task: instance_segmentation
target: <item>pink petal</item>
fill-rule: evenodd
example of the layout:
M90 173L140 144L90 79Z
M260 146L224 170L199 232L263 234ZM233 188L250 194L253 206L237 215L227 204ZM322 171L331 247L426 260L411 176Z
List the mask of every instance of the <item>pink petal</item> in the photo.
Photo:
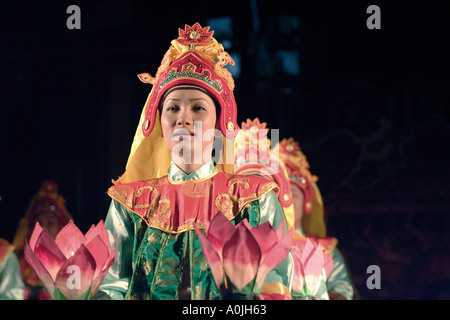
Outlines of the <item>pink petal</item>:
M92 225L91 227L85 235L86 241L90 241L98 235L103 242L108 245L108 253L111 254L111 245L110 245L108 233L104 224L103 220L100 220L100 221L96 226Z
M279 241L284 235L284 222L281 222L276 230L277 238Z
M222 254L222 249L224 244L234 230L234 225L220 212L218 212L211 221L206 237L213 245L216 252L221 256Z
M96 237L85 244L85 246L95 260L95 269L94 278L98 278L97 277L103 269L103 268L105 264L108 260L110 256L109 252L108 251L109 244L105 245L105 244L98 234Z
M315 249L315 247L312 241L308 238L304 245L302 249L302 254L301 261L303 265L305 265L308 258L312 253Z
M68 224L59 232L55 239L56 243L67 259L72 256L86 240L83 234L73 222L71 219Z
M292 247L297 249L300 253L303 252L305 246L308 240L308 238L305 239L307 240L299 239L293 239Z
M55 288L54 284L54 280L52 277L39 260L34 253L31 248L27 241L25 244L24 252L24 256L26 260L32 267L36 272L39 278L42 282L45 287L48 291L51 296L53 296L54 290Z
M207 233L208 233L210 225L210 221L206 220L203 221L204 228L206 232Z
M36 242L34 253L44 267L49 273L54 280L58 272L67 259L62 253L51 236L46 229L43 229L41 233Z
M305 274L305 281L308 288L310 292L314 293L315 288L320 278L324 264L323 256L323 252L320 246L317 246L313 251L308 257L303 265Z
M284 260L288 254L291 250L292 242L292 230L289 231L270 251L266 256L259 267L258 274L256 279L256 283L257 287L261 287L268 273Z
M91 296L93 297L97 292L100 286L107 274L109 270L109 264L108 268L107 268L100 272L100 274L96 277L92 283L91 288ZM113 259L112 261L114 261Z
M77 250L73 256L69 258L58 273L56 279L56 286L61 292L65 296L70 299L75 300L77 299L91 287L95 270L95 260L84 245L80 245L82 246ZM72 280L77 277L79 277L79 287L71 287L70 285L78 284ZM74 270L70 270L70 268L75 268Z
M291 252L292 252L294 263L294 272L293 281L292 285L293 291L300 293L301 292L305 282L304 277L304 270L302 264L300 260L301 258L301 254L296 248L292 248Z
M218 290L223 281L223 270L222 261L219 255L216 251L213 244L203 235L202 231L198 229L197 225L194 225L195 231L200 240L202 248L202 251L210 267L213 278Z
M110 268L114 262L115 260L116 246L114 246L112 254L109 256L104 266L103 265L103 269L97 277L94 277L94 280L91 287L91 295L94 296L107 274ZM117 234L116 234L114 243L118 242L117 241Z
M35 246L40 235L43 229L40 224L39 222L36 222L33 232L30 239L30 246L33 251L35 247Z
M261 250L257 242L248 228L244 223L239 223L230 237L223 247L223 262L225 271L231 281L239 291L240 290L251 281L255 278L261 258Z
M262 224L255 227L251 230L252 234L255 238L259 245L261 249L262 255L262 261L266 255L272 248L276 244L277 240L277 234L270 222L266 222Z

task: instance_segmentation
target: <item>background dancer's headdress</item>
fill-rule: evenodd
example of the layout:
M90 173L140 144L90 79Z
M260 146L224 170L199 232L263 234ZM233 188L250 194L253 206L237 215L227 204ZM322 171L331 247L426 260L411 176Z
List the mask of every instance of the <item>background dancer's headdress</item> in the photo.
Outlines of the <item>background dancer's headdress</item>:
M25 241L35 227L36 219L39 213L46 212L52 213L58 218L61 229L73 218L68 211L65 204L65 200L62 195L59 194L57 183L51 180L48 180L43 182L39 190L32 198L28 206L25 216L20 220L18 229L13 240L13 244L17 250L21 250L25 246Z
M298 186L304 194L304 202L303 209L305 214L302 217L302 228L306 235L321 237L326 237L326 225L324 219L324 207L322 197L319 189L316 183L318 179L317 175L312 175L310 171L310 166L298 142L291 138L287 139L285 138L274 147L277 149L279 155L280 161L284 163L289 177L290 182Z
M261 123L259 119L255 117L254 121L248 118L246 122L242 122L241 129L235 139L235 174L251 174L263 176L276 182L279 186L278 198L283 209L285 219L289 229L294 227L294 212L292 194L287 172L283 163L279 160L277 155L271 152L271 142L267 134L269 131L265 122Z

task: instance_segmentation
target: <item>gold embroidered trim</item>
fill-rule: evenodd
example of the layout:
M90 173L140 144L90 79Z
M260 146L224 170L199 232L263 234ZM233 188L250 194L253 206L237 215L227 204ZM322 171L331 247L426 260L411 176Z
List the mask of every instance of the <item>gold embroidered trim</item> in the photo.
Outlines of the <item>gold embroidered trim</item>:
M233 214L233 203L229 194L222 193L217 196L215 200L215 204L218 210L222 212L227 218L232 219L230 218ZM224 199L224 202L221 200Z
M155 214L163 218L168 218L167 214L170 213L170 200L168 199L161 199L158 203L158 205Z
M143 190L146 189L150 189L153 193L154 191L154 195L150 203L141 205L134 205L131 199L127 199L127 198L122 196L117 192L115 188L108 190L108 193L110 196L126 206L126 207L131 208L139 209L153 207L156 202L159 195L159 194L158 190L154 187L150 186L145 186L140 188L139 188L134 196L134 198L139 198L141 195ZM113 192L114 194L111 193Z
M168 183L168 177L166 176L163 177L146 181L146 183L151 184L153 186L160 186L164 184Z

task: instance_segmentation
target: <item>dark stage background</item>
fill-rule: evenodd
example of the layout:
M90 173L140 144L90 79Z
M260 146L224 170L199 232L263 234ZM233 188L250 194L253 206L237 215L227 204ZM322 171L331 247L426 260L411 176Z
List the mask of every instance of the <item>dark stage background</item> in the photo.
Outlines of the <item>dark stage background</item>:
M449 299L450 264L448 231L449 179L449 41L448 5L444 2L378 1L241 1L233 2L177 1L14 1L0 4L0 138L1 144L0 177L0 237L12 241L18 221L22 217L31 198L45 179L55 180L77 225L85 232L94 223L105 218L110 200L105 193L112 181L123 172L140 113L151 87L140 82L136 75L145 71L154 75L172 39L178 37L177 28L199 22L203 27L211 21L225 27L223 33L216 32L218 40L229 44L227 50L237 58L236 96L240 122L257 116L271 128L280 130L280 137L293 137L298 140L311 165L312 173L318 175L326 210L329 235L339 238L339 247L347 259L360 299ZM66 26L67 6L77 4L81 10L81 30L69 30ZM366 25L368 5L377 4L381 10L381 29L369 30ZM368 265L381 266L381 289L369 290L366 285Z

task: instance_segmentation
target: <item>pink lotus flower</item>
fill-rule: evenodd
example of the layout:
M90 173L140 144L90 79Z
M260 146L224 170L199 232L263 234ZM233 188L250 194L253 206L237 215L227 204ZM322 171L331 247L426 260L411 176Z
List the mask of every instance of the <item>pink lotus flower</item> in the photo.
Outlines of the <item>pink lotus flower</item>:
M230 281L234 288L247 294L259 293L266 277L269 271L276 267L287 255L290 251L292 240L291 230L284 236L284 226L282 223L276 231L269 222L264 223L256 227L251 227L246 218L235 227L220 211L206 228L207 232L205 236L195 225L195 230L201 242L204 255L208 262L216 285L218 289L223 287L230 290Z
M330 253L326 253L327 247L328 249L335 239L331 237L322 237L308 236L308 238L321 247L324 253L323 256L324 260L325 278L326 276L326 280L333 269L334 266L331 251Z
M318 285L323 271L325 267L325 262L323 250L319 244L307 238L307 240L293 240L292 251L294 259L294 267L293 292L307 296L314 296L318 288ZM330 261L327 260L327 266L329 266ZM331 268L332 266L332 259L331 261Z
M102 219L96 226L92 225L85 236L71 220L58 234L54 241L47 230L36 224L30 239L25 245L24 255L29 264L36 270L38 276L52 299L89 299L94 296L107 273L115 258L115 248L112 252L107 231Z

